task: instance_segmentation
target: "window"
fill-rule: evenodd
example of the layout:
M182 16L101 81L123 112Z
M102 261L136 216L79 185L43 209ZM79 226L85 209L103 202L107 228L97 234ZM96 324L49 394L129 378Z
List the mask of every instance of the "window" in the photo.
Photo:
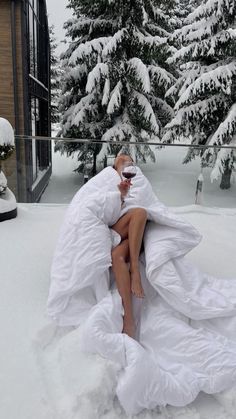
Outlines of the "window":
M30 56L29 69L29 73L36 78L38 78L38 71L39 51L38 44L39 30L40 22L39 24L38 13L38 1L34 0L35 1L31 0L28 4L28 32L29 48Z
M29 101L30 107L31 129L32 136L50 136L49 115L50 85L49 63L50 53L50 46L46 12L44 0L27 0L27 23L28 45L28 51L29 55L28 59L29 85ZM43 172L51 165L51 150L49 141L37 141L33 138L29 149L31 172L30 179L32 179L32 185L37 179L42 171Z
M32 98L31 101L31 120L32 136L37 136L38 134L38 128L40 119L39 114L39 100L36 98ZM38 155L38 146L35 139L32 139L32 162L33 178L33 182L37 178L39 166Z

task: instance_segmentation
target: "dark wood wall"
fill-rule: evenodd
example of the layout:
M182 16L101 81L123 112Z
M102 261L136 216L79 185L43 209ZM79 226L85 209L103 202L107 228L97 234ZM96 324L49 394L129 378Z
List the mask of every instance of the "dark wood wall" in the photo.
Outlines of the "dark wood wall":
M22 40L22 32L21 23L22 19L21 0L15 0L15 12L11 0L1 0L0 3L0 116L9 120L15 130L17 130L16 134L24 134L24 105L23 82ZM7 176L9 186L17 196L20 195L20 199L24 202L25 186L25 150L24 141L18 142L16 160L16 150L9 159L2 164L4 172ZM14 30L15 32L15 78L14 75L14 62L13 58L14 52ZM15 23L12 29L12 15ZM17 187L17 173L20 181Z

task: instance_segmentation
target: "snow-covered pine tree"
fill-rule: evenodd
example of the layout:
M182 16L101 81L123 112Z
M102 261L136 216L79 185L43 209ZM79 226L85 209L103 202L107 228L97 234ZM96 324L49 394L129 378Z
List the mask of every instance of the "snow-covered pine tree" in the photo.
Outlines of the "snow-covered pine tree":
M231 172L235 168L236 160L236 153L231 150L230 145L236 145L236 20L236 0L206 0L186 18L184 26L174 32L173 38L180 43L180 48L173 56L168 59L169 64L180 63L184 69L183 75L169 90L166 96L175 100L176 117L166 126L166 133L161 140L171 142L185 139L193 144L200 145L218 145L227 144L229 148L225 149L214 148L200 151L196 149L190 148L185 158L184 163L188 162L197 155L201 156L202 166L212 166L211 179L215 179L222 175L221 182L221 188L229 188Z
M201 0L176 0L175 10L175 14L178 19L177 24L178 27L182 27L183 25L184 20L188 15L194 11L197 6L203 1Z
M173 110L165 98L165 93L176 80L174 67L166 63L166 59L176 50L167 43L171 29L175 24L175 20L170 11L174 10L175 0L168 0L164 2L157 0L69 0L69 6L74 10L74 18L66 23L67 35L72 40L67 50L63 55L63 60L65 76L62 97L63 122L61 132L64 137L95 138L107 141L142 141L143 145L135 148L129 147L129 151L132 155L144 161L148 158L155 159L154 154L148 144L148 140L157 141L162 134L162 129L173 116ZM61 143L57 142L57 149L70 155L78 150L78 159L81 163L78 170L82 170L87 156L91 156L94 163L93 168L93 174L96 169L96 152L104 155L108 153L109 145L89 144L86 148L68 141ZM121 145L115 148L116 154Z
M58 131L58 125L60 121L61 116L60 115L59 109L60 87L60 82L62 74L59 57L57 55L56 50L58 45L56 41L54 29L54 25L51 25L49 30L50 34L50 49L51 55L50 53L51 75L51 115L52 131Z

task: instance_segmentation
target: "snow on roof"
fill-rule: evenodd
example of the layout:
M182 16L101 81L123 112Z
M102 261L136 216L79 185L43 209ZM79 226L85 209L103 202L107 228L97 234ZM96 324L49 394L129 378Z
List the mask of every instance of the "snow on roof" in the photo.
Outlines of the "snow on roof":
M9 145L14 146L14 131L9 121L4 118L0 117L0 146L4 146Z

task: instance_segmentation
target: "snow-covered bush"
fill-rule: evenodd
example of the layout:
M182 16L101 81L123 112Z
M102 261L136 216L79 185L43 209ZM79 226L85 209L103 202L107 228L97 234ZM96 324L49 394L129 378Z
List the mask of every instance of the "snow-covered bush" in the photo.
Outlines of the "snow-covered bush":
M10 123L4 118L0 117L0 161L2 160L6 160L11 155L14 150L15 146L14 145L14 131Z
M3 172L1 170L0 172L0 195L4 193L6 191L7 185L7 180Z
M14 150L15 146L14 145L14 132L12 127L10 123L5 119L1 117L0 118L0 195L4 193L7 187L7 181L5 176L1 170L1 161L6 160L11 155Z

